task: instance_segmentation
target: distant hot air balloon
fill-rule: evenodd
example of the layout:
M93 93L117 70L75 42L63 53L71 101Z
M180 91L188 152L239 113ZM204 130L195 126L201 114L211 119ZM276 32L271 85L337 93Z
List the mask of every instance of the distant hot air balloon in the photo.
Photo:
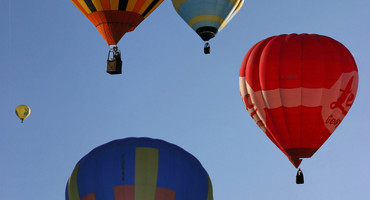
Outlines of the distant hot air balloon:
M358 71L354 60L350 52L340 43L330 37L313 34L291 34L271 37L261 41L252 47L246 55L241 66L239 77L240 91L243 101L248 111L257 124L280 150L288 157L297 169L303 158L309 158L320 148L342 121L353 103L356 95L358 84Z
M26 105L20 105L16 107L15 112L18 117L21 121L22 124L24 120L30 115L31 111L30 107L29 107Z
M124 34L133 30L147 17L164 1L162 0L71 0L78 9L94 24L101 35L111 48L108 55L107 68L107 72L111 74L121 74L122 64L120 52L117 47L117 44Z
M208 41L212 38L226 26L226 25L242 7L244 0L172 0L173 5L176 11L182 18L205 42L204 53L209 55L210 51L210 47Z
M66 189L66 200L163 200L176 200L180 199L203 200L213 200L212 185L209 176L198 160L193 156L178 146L169 143L162 140L147 138L127 138L109 142L94 149L80 160L75 167L68 181Z

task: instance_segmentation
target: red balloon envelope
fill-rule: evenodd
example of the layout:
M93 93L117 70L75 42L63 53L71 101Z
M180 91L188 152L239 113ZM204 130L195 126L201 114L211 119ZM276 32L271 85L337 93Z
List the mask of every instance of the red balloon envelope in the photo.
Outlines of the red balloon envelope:
M351 54L342 44L329 37L315 34L289 34L270 37L254 45L246 55L241 66L239 77L240 92L246 108L257 124L283 153L287 156L296 168L300 165L302 158L309 158L317 151L339 125L349 110L354 101L358 85L358 70Z

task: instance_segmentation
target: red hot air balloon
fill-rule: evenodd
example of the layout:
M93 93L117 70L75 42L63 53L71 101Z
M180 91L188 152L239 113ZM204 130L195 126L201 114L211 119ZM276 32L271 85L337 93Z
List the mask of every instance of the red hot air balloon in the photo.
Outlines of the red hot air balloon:
M239 77L240 92L246 108L257 124L280 150L285 154L297 169L303 158L309 158L320 148L342 121L353 103L356 95L358 84L358 70L351 54L342 44L329 37L315 34L289 34L270 37L254 45L246 55L241 66Z

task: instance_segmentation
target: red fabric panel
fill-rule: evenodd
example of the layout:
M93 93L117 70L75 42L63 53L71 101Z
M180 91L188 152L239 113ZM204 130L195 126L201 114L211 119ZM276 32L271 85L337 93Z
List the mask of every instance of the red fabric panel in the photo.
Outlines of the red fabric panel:
M144 4L147 0L137 0L137 1L133 10L133 12L139 12L141 8L142 8Z
M266 127L270 132L275 133L274 136L281 146L285 149L298 149L303 148L314 149L318 149L325 141L331 134L326 128L321 114L321 107L312 108L301 106L293 108L285 108L281 107L273 109L265 109L266 117ZM287 153L293 157L299 157L301 158L310 157L313 155L300 155L295 153L291 154L289 152Z
M355 65L355 61L352 55L350 54L345 46L338 42L334 43L332 41L331 45L333 45L337 51L337 52L339 55L340 62L342 66L342 71L345 72L358 71L357 67Z
M289 35L282 35L269 38L262 41L255 45L247 54L241 66L252 65L258 65L260 69L250 74L248 67L246 72L242 66L240 73L240 77L249 76L250 78L246 77L249 83L255 91L259 91L254 86L252 77L261 77L261 86L263 90L269 90L279 88L295 88L300 86L314 88L328 88L338 79L342 72L334 69L341 65L345 66L343 72L348 72L353 71L353 65L354 61L352 56L344 46L338 42L326 36L302 34L293 34ZM321 82L324 75L326 77L325 82Z
M266 121L267 130L276 133L273 135L279 143L278 147L283 151L295 167L298 167L301 162L301 158L309 158L317 151L330 135L322 120L318 121L315 119L321 119L321 108L309 108L300 106L295 108L284 108L282 107L274 109L265 109L267 123Z
M285 150L287 145L291 145L292 142L290 140L288 128L286 126L287 123L284 114L283 109L284 108L281 107L274 109L265 109L266 117L266 127L268 131L272 134L275 139L280 145Z
M157 188L156 191L155 200L175 200L176 192L170 189L164 188Z
M288 156L287 152L285 150L278 142L272 134L267 130L265 133L268 137L281 151L287 156Z
M86 195L82 198L80 199L83 200L96 200L95 194L94 193L90 193Z
M333 62L338 59L329 57L325 52L327 50L328 44L320 42L320 37L313 37L305 34L301 36L301 47L302 51L301 58L301 66L299 70L301 75L300 79L301 83L300 86L307 88L322 88L328 85L332 86L335 81L338 80L339 76L342 74L341 70L333 70L333 67L338 69L338 64L330 64L325 60L332 60ZM332 71L334 73L326 73ZM330 51L334 51L331 48Z
M115 200L135 200L134 196L134 185L118 185L120 186L116 186L113 188L114 192Z
M102 3L103 10L108 11L106 10L111 10L110 4L110 0L101 0L101 5Z
M125 33L133 30L142 22L144 18L140 15L136 13L132 12L124 11L113 11L99 11L92 13L88 15L88 19L96 26L99 32L106 41L108 45L116 45Z
M264 48L266 43L268 43L269 39L267 39L261 42L260 42L254 46L252 51L250 51L251 53L248 52L243 62L243 64L245 63L245 65L241 66L246 66L244 73L241 77L245 76L246 80L250 86L251 86L254 91L258 91L261 89L259 81L259 74L260 72L259 67L261 54Z
M258 77L261 90L275 89L280 87L279 86L280 82L278 81L282 78L286 77L286 75L284 74L280 74L280 70L282 70L282 69L279 62L281 58L280 57L280 52L283 44L284 38L283 36L277 36L279 37L274 37L267 41L269 42L265 44L263 51L261 53L261 58L259 64L259 75ZM294 59L290 62L293 63Z
M115 200L135 200L135 189L134 185L121 185L119 186L115 186L114 189ZM156 193L155 200L174 200L176 195L176 192L170 189L164 188L156 188ZM85 200L89 200L91 199L87 199ZM86 199L81 199L84 200Z

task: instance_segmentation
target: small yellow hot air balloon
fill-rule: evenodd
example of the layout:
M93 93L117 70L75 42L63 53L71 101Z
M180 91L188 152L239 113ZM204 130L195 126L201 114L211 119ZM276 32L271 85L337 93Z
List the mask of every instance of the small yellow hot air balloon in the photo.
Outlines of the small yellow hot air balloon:
M15 112L18 117L21 121L23 124L23 120L27 118L30 115L31 111L30 107L29 107L26 105L20 105L16 107Z

